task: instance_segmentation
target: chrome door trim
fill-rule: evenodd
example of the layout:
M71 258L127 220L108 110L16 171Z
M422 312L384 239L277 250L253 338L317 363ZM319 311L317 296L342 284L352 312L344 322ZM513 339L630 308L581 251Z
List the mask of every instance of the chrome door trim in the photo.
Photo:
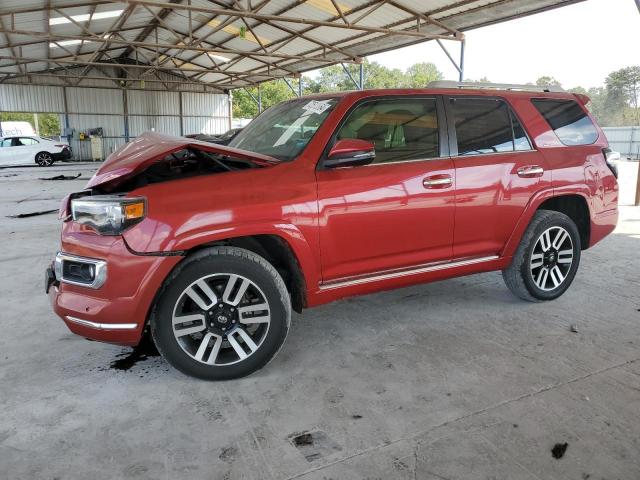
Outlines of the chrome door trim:
M491 256L468 258L451 261L429 263L403 269L388 270L374 273L364 276L338 279L326 282L320 284L320 290L327 290L347 287L374 282L398 278L425 273L487 262L499 259L498 255Z

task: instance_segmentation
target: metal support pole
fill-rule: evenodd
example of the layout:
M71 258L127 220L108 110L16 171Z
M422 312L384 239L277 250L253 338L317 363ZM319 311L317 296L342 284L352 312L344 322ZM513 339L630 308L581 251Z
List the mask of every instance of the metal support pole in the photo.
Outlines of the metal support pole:
M180 136L184 136L184 127L183 106L183 100L182 91L178 92L179 105L179 109L180 127Z
M360 63L359 68L359 80L360 90L364 90L364 63Z
M299 76L298 89L298 97L304 96L303 95L303 79L302 75Z
M298 92L297 92L289 81L286 77L284 77L282 78L285 83L294 94L294 95L299 96Z
M355 85L356 89L361 89L361 85L357 82L349 70L345 65L341 63L341 65L344 71L353 83Z
M462 82L464 81L464 58L466 41L464 38L461 40L460 49L460 53L459 74L459 81Z
M262 98L261 87L259 83L258 86L258 113L260 114L262 111Z
M68 144L71 146L72 135L67 135L68 131L70 127L69 122L69 113L68 109L67 90L66 86L61 87L63 91L64 119L64 129L63 133L66 139Z
M123 115L124 123L124 131L125 141L128 143L130 139L129 134L129 126L128 109L127 90L123 88L122 90L123 100L123 107L124 117Z

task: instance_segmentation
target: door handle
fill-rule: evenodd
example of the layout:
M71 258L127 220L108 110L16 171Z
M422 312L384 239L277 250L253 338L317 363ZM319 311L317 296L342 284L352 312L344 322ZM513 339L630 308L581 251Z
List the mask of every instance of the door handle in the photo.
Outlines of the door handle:
M423 184L424 188L429 189L442 189L450 187L452 184L452 180L451 175L445 174L443 175L434 175L423 179Z
M538 177L542 176L544 172L543 168L537 165L533 165L529 166L518 168L517 173L519 177L525 178L529 178Z

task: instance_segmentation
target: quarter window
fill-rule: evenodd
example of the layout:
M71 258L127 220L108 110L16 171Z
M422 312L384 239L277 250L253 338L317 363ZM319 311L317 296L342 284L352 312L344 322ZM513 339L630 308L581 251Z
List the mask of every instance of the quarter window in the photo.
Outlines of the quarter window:
M374 144L376 156L373 163L383 163L409 160L435 158L439 156L438 123L435 99L406 98L408 99L386 99L367 102L355 108L338 132L337 139L357 139L368 140Z
M562 143L569 146L594 144L598 137L598 133L593 123L586 113L575 101L569 100L539 99L532 99L532 103L545 119L554 131Z
M531 150L531 145L520 123L507 104L501 99L452 98L451 105L455 122L458 150L458 156L467 155L484 154Z

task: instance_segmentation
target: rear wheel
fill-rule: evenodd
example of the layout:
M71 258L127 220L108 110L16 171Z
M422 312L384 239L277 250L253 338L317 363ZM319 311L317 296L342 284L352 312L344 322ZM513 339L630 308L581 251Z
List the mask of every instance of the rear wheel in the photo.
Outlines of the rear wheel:
M263 258L247 250L233 247L214 247L197 253L185 260L168 279L159 297L151 319L151 332L158 349L168 362L182 372L192 376L209 380L221 380L243 377L263 367L275 356L285 340L290 324L290 300L283 280L274 268Z
M53 156L48 152L42 151L44 152L39 152L35 157L35 162L40 166L48 167L49 166L53 165L54 161Z
M574 222L567 216L559 212L544 210L539 210L534 216L524 235L509 267L502 272L506 285L516 296L529 301L541 301L555 299L564 293L573 281L579 265L581 249L579 232Z

